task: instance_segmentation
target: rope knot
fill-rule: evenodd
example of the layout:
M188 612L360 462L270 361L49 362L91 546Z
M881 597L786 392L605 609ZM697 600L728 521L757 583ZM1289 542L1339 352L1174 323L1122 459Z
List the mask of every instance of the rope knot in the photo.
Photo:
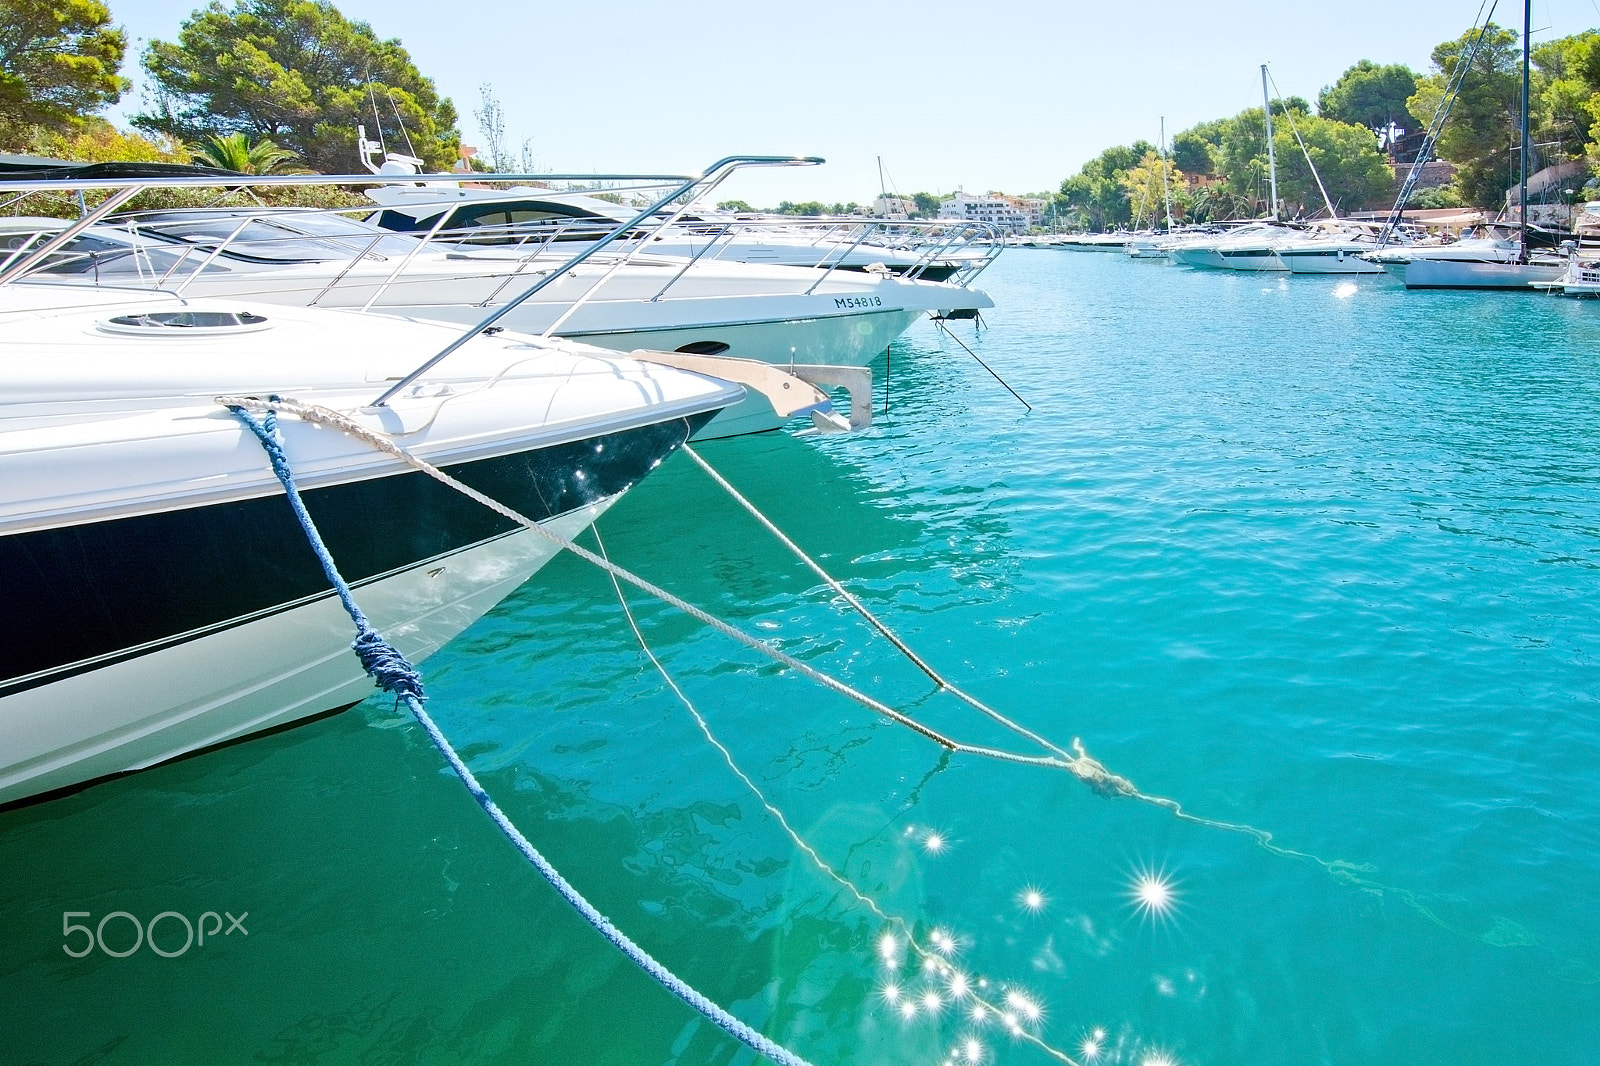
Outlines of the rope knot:
M413 698L420 702L425 701L420 675L404 656L375 631L364 627L351 646L366 673L373 677L378 688L402 698Z

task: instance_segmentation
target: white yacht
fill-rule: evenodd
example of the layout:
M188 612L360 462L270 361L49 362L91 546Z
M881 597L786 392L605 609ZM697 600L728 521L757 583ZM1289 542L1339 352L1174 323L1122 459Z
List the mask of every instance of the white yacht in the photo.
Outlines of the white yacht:
M982 272L1004 246L1003 242L977 244L975 238L991 236L991 227L948 223L886 223L874 220L800 220L697 211L672 221L636 226L613 245L620 251L694 259L852 271L883 270L912 279L964 283ZM477 245L513 245L526 252L540 249L572 255L630 222L637 212L588 194L518 186L493 190L431 180L425 184L383 185L366 194L382 208L367 220L396 232L418 235L430 233L442 239Z
M323 211L153 211L90 227L55 253L34 276L68 284L161 287L190 296L228 295L271 304L346 308L470 325L494 309L516 303L501 325L525 333L566 337L621 351L644 348L698 355L726 354L787 367L864 368L916 320L926 315L973 316L994 302L980 290L944 283L910 280L882 271L855 272L601 253L573 267L561 256L519 254L514 248L428 242ZM756 398L722 415L702 435L725 436L775 428L785 420ZM34 245L65 224L57 220L8 220L3 225L10 247Z
M1378 251L1384 227L1380 224L1339 220L1316 224L1304 236L1282 240L1275 248L1276 255L1291 272L1302 274L1367 274L1384 272L1382 266L1362 256ZM1395 247L1403 247L1411 242L1402 234L1394 234Z
M12 625L0 656L0 805L137 769L353 704L374 691L350 648L354 630L286 501L258 440L218 398L277 394L337 411L568 538L581 530L742 391L736 385L583 345L504 332L463 336L458 328L341 311L287 307L259 299L187 300L174 295L24 281L0 287L0 467L7 473L0 505L0 556ZM525 581L558 550L540 533L511 522L353 436L285 416L277 423L285 449L322 536L371 624L413 662L424 659ZM457 339L461 347L382 406L372 406L382 388Z
M1102 232L1061 235L1053 242L1054 246L1069 250L1101 252L1123 252L1128 241L1134 235L1124 229L1110 232Z
M1455 243L1394 248L1372 253L1367 257L1410 289L1437 289L1450 288L1527 290L1532 285L1556 280L1566 269L1566 261L1553 253L1536 254L1523 262L1522 244L1515 227L1493 224L1476 228Z
M1207 269L1247 269L1247 261L1266 260L1268 264L1260 269L1282 269L1267 243L1294 231L1272 220L1259 220L1236 225L1224 231L1193 235L1174 242L1165 250L1168 258L1181 265ZM1231 264L1225 254L1236 246L1242 249Z

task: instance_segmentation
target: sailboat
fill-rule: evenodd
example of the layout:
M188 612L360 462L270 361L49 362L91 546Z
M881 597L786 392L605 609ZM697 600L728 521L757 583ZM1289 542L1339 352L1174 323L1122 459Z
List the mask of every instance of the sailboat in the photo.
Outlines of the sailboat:
M1261 66L1270 195L1270 208L1268 217L1235 229L1220 237L1214 236L1171 245L1166 253L1172 261L1185 265L1208 268L1259 271L1286 271L1288 267L1276 256L1274 244L1279 238L1295 235L1299 232L1280 221L1275 154L1273 143L1271 100L1267 82L1267 66Z
M1533 286L1545 285L1560 278L1566 271L1566 262L1554 256L1530 256L1529 249L1527 211L1528 156L1531 146L1529 135L1529 81L1531 0L1524 0L1521 112L1519 161L1520 165L1519 217L1513 242L1510 234L1500 233L1437 248L1375 252L1370 258L1411 289L1492 289L1530 292Z
M1161 122L1160 149L1161 171L1165 212L1165 234L1159 236L1153 232L1135 234L1125 243L1124 250L1130 257L1140 259L1166 259L1166 234L1171 234L1174 228L1171 203L1171 192L1163 115Z

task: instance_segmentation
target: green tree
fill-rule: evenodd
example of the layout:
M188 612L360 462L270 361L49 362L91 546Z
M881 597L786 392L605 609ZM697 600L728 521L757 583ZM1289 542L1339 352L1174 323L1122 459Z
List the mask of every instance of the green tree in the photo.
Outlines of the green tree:
M1315 178L1319 177L1338 214L1367 207L1388 206L1394 178L1369 127L1296 112L1292 122L1275 120L1274 145L1278 169L1279 193L1289 215L1309 215L1327 207Z
M127 42L122 30L110 25L109 9L97 0L0 0L0 134L15 140L29 127L69 129L80 124L83 117L117 101L130 83L118 75Z
M503 108L490 83L482 83L480 87L480 107L473 112L482 140L482 149L487 158L481 160L476 156L472 157L472 162L479 162L482 169L491 172L508 172L515 166L505 140L505 124Z
M1250 209L1236 214L1248 215L1265 214L1270 210L1270 170L1267 158L1264 111L1260 108L1251 108L1219 123L1218 142L1214 151L1218 173L1223 179L1223 187L1233 202L1251 204Z
M720 202L716 205L719 210L741 213L755 213L755 209L751 207L748 203L742 200L729 200Z
M916 207L916 213L922 217L930 219L937 218L940 209L941 201L939 197L925 192L913 193L911 198Z
M1063 180L1058 196L1058 206L1063 213L1074 215L1088 228L1102 230L1130 223L1132 219L1132 207L1127 189L1123 183L1128 171L1134 169L1156 147L1141 139L1132 145L1109 148L1083 166L1078 174Z
M16 147L27 153L65 160L89 163L116 161L185 163L191 162L191 153L180 143L164 136L151 139L129 131L119 130L102 118L92 115L70 130L48 130L35 126L32 136L18 143Z
M1542 90L1532 102L1535 142L1559 142L1562 157L1574 158L1587 153L1593 160L1600 158L1600 93L1600 31L1591 30L1540 45L1533 48L1532 59L1539 72Z
M356 124L366 124L370 134L421 158L429 168L445 169L457 158L459 143L454 106L419 72L398 40L379 40L368 23L347 21L327 0L236 0L231 8L215 0L182 24L177 43L151 41L142 62L156 89L155 111L134 117L137 127L191 141L237 133L271 140L301 157L311 168L325 173L361 170L355 147Z
M1456 187L1465 203L1481 206L1499 205L1507 188L1515 181L1514 147L1519 141L1521 78L1520 35L1490 23L1484 41L1465 78L1436 145L1439 156L1457 165ZM1436 112L1451 78L1469 51L1478 31L1470 30L1457 39L1439 44L1431 55L1436 74L1419 80L1417 91L1408 101L1409 111L1422 126L1427 126Z
M261 175L285 172L296 159L294 154L265 139L251 141L245 133L235 133L222 137L213 137L194 153L194 163L239 173Z
M1370 129L1311 115L1305 101L1297 97L1273 101L1274 117L1273 151L1277 168L1280 215L1289 216L1325 211L1325 201L1305 157L1308 153L1337 210L1343 211L1383 200L1392 185L1392 177ZM1242 214L1266 213L1270 208L1270 171L1266 148L1264 112L1253 107L1218 123L1218 142L1213 152L1227 197L1214 190L1207 199L1218 211L1245 203L1256 205ZM1303 153L1294 132L1297 128L1307 148Z
M1321 117L1370 129L1380 129L1392 122L1403 126L1410 125L1411 118L1406 102L1416 91L1418 78L1415 72L1403 64L1379 65L1363 58L1344 72L1334 85L1324 88L1318 98L1318 112Z
M1250 216L1256 207L1254 199L1241 196L1229 191L1224 183L1219 181L1198 186L1187 196L1186 219L1197 222L1235 219Z
M1136 164L1122 173L1119 181L1133 209L1133 224L1153 225L1164 220L1167 195L1171 196L1174 219L1182 219L1187 185L1184 174L1172 166L1170 160L1164 165L1159 153L1151 149ZM1165 186L1162 178L1165 169Z
M1175 135L1172 140L1171 158L1174 166L1188 174L1211 175L1218 173L1214 151L1220 143L1220 133L1223 122L1219 120L1198 125Z

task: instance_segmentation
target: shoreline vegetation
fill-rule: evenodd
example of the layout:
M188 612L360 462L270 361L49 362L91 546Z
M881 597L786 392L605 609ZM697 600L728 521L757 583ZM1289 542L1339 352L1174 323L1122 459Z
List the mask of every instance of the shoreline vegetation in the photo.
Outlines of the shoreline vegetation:
M102 0L0 0L0 16L10 31L0 42L0 151L69 161L199 163L249 174L361 172L353 131L360 122L374 123L374 136L408 144L428 171L534 172L531 142L514 151L504 140L504 110L487 83L474 114L484 147L462 147L456 108L416 67L399 40L380 38L369 23L347 20L329 0L234 0L198 8L182 23L174 41L151 40L137 58L152 87L146 107L122 130L98 115L129 91L127 37ZM1432 49L1430 74L1361 59L1310 102L1295 95L1272 100L1280 209L1289 217L1386 209L1477 30L1476 26ZM1174 221L1190 223L1263 215L1269 211L1264 111L1260 105L1179 131L1165 147L1142 139L1105 149L1049 192L991 198L1048 204L1040 228L1106 230L1150 225L1165 215L1168 194ZM1497 209L1506 201L1507 158L1519 145L1521 35L1491 23L1435 149L1443 164L1410 206ZM1529 123L1537 157L1532 169L1566 163L1581 171L1556 192L1568 203L1600 197L1600 29L1587 31L1534 46ZM734 200L717 205L728 211L804 216L873 214L871 204L785 201L769 209ZM924 191L901 197L913 218L935 218L949 198ZM274 204L326 203L331 190L298 187L273 191ZM32 212L73 211L76 203L55 204L28 204Z

